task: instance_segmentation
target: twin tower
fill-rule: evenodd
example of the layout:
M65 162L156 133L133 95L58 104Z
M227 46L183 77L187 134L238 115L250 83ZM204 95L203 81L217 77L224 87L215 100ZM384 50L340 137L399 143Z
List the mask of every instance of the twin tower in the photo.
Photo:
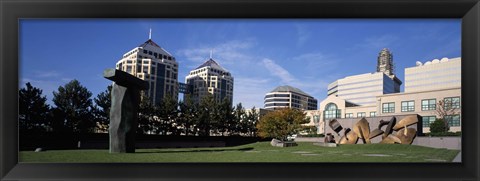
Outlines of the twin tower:
M185 83L180 83L178 80L179 65L174 56L154 42L150 37L147 41L124 54L121 60L116 63L116 69L121 70L137 77L149 83L149 88L145 92L146 94L155 105L159 105L164 98L169 96L178 101L179 93L184 93L185 96L189 95L197 104L204 96L211 95L218 102L227 99L232 103L233 97L233 84L234 80L230 73L211 58L190 72L185 79Z

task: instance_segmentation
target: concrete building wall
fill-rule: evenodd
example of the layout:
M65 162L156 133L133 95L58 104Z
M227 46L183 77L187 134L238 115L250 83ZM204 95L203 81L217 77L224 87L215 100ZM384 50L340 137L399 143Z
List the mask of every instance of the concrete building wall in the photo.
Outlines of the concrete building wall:
M430 90L442 89L456 87L461 87L461 57L449 59L447 58L443 58L440 60L436 59L423 64L417 61L417 66L408 68L405 69L405 92L416 92Z
M456 87L458 88L453 88L437 90L433 90L416 92L408 92L392 94L386 94L378 97L377 102L377 106L379 109L379 116L400 115L414 114L418 114L421 116L435 116L440 119L436 110L437 109L429 110L422 110L422 100L435 99L436 106L438 106L438 101L443 100L446 98L455 97L459 97L461 100L461 87ZM402 101L414 101L414 111L402 111ZM395 111L392 113L385 113L382 109L383 103L394 103L395 107ZM461 131L461 121L459 126L451 126L450 131L454 132ZM429 127L424 127L422 132L430 132ZM461 108L456 111L461 115Z

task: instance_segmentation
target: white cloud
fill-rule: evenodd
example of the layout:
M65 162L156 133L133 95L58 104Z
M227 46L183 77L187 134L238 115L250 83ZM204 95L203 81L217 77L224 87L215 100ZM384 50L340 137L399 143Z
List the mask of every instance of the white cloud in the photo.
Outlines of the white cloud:
M270 73L272 75L277 77L281 79L282 83L284 83L288 84L296 80L295 79L295 78L285 69L279 65L274 62L273 60L265 58L262 61L265 67Z
M191 63L196 64L202 63L209 58L211 51L213 51L213 59L217 60L220 64L231 65L249 61L251 59L249 55L245 52L253 47L256 43L255 39L250 38L243 40L235 40L222 43L215 45L200 45L194 48L178 50L177 54L185 57L187 62Z
M241 102L244 108L249 109L255 106L257 108L263 108L264 95L273 89L271 80L267 78L255 77L236 77L234 81L235 81L234 88L234 103L236 104Z
M297 37L297 46L301 46L305 44L310 38L311 37L311 33L306 25L296 25Z

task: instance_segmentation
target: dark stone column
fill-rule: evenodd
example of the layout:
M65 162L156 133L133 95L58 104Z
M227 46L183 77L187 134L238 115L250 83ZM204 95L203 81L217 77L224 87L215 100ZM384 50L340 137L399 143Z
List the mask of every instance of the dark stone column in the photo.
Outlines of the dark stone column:
M112 88L111 95L110 124L109 128L110 144L110 153L135 153L135 138L138 121L138 111L140 100L140 90L148 89L148 83L134 76L122 71L114 69L106 69L104 72L104 77L110 80L114 81Z

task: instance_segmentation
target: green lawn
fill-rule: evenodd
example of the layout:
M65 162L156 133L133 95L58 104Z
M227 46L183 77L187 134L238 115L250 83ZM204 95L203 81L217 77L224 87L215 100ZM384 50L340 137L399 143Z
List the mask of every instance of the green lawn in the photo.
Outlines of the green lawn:
M48 150L44 152L22 151L19 156L20 162L47 162L70 163L111 162L446 162L451 162L460 150L455 150L439 149L410 145L371 144L367 145L360 144L356 145L342 145L332 148L316 146L311 143L304 142L300 142L299 146L283 148L270 146L269 142L259 142L235 147L209 148L188 148L166 149L137 149L135 153L111 154L106 150Z

